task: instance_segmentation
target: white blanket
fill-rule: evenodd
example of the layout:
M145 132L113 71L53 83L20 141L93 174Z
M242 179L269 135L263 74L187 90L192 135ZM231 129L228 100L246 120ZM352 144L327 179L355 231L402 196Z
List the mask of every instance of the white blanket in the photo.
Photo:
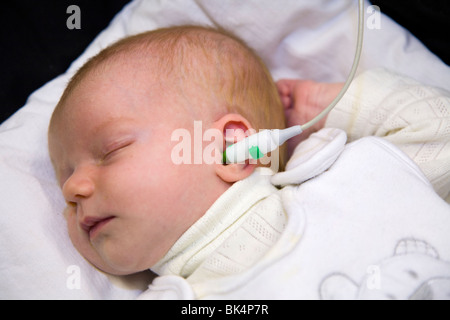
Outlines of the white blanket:
M0 126L0 192L2 196L0 204L0 299L43 299L99 299L120 298L127 299L136 297L144 286L135 277L129 278L108 277L92 267L74 250L66 233L65 223L61 213L64 207L64 200L57 186L48 156L46 132L50 115L71 75L90 57L114 41L125 36L160 27L179 24L204 24L221 26L234 32L245 40L261 54L275 77L298 77L324 81L344 80L349 71L354 53L356 34L357 8L355 0L284 0L280 1L264 0L230 1L208 0L181 0L169 1L135 0L126 6L73 64L66 73L48 83L31 95L25 106ZM366 28L364 48L360 70L381 66L403 73L426 84L450 88L450 69L430 52L408 32L382 14L377 28L371 29Z

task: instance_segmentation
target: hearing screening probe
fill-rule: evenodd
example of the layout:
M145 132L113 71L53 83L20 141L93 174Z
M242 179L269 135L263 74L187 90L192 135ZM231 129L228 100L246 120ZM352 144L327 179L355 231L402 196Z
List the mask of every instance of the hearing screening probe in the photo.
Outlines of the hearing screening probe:
M223 163L237 163L242 162L250 158L257 159L262 158L267 153L273 151L289 139L299 134L303 131L301 126L297 125L283 130L276 129L272 130L264 130L256 134L254 134L226 148L223 154Z
M227 147L223 154L223 163L240 163L248 159L252 158L256 160L263 157L267 153L273 151L289 139L300 134L321 120L324 116L328 114L342 98L348 89L355 75L360 59L363 41L364 23L364 9L363 0L358 0L359 13L358 16L358 28L357 45L353 64L349 75L343 87L336 98L320 113L310 121L303 125L299 125L281 130L277 129L271 130L264 130L258 133L249 136L238 142Z

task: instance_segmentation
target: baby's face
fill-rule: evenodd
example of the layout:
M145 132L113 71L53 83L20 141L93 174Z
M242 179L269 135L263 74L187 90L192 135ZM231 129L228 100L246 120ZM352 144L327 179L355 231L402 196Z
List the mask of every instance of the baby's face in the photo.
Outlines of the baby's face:
M212 165L176 165L171 160L171 151L176 143L171 141L171 135L174 130L181 128L192 130L194 118L186 109L180 107L180 101L170 91L169 87L156 82L149 84L141 71L127 72L117 68L102 76L90 75L79 84L67 100L64 108L52 124L49 135L49 149L58 179L68 206L65 211L69 234L74 245L83 256L100 269L113 274L128 274L147 269L159 261L175 242L211 205L229 186L218 178Z

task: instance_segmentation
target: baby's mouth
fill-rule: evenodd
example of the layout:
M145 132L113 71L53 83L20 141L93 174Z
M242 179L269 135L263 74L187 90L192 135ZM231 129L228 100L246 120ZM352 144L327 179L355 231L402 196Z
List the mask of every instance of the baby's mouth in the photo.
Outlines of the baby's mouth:
M101 218L86 217L81 223L81 227L89 236L91 240L95 238L103 227L113 219L116 218L113 216L107 216L109 217Z

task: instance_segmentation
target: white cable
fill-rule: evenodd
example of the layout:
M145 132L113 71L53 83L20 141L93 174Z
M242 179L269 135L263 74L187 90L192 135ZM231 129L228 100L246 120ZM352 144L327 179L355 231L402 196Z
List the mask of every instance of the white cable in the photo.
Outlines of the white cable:
M326 108L313 119L305 124L301 126L303 131L309 128L321 120L324 116L328 114L343 97L354 78L356 71L358 67L362 50L363 45L364 25L364 0L358 0L359 6L358 23L358 27L357 46L354 61L349 75L343 87L337 96L330 104L327 108Z

